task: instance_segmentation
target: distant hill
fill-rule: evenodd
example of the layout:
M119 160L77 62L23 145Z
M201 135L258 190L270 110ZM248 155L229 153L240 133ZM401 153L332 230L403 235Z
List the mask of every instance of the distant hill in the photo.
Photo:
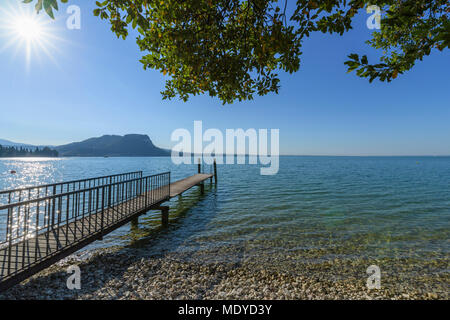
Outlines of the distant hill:
M9 158L14 157L58 157L58 152L47 147L42 148L34 147L29 148L21 146L6 146L0 145L0 159L5 157Z
M3 146L8 146L21 147L36 147L33 145L26 144L14 142L8 140L2 139L0 139L0 145Z
M148 135L132 134L122 136L116 135L105 135L101 137L91 138L80 142L76 142L56 147L54 148L59 152L59 156L101 157L107 156L116 157L127 156L131 157L144 156L170 156L170 151L156 147L151 140Z

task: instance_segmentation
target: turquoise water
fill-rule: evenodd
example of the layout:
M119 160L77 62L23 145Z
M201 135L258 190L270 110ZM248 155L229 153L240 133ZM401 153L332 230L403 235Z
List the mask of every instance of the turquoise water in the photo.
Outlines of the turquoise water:
M140 218L139 228L131 230L129 225L116 230L102 241L92 244L88 249L116 245L129 245L153 252L176 251L187 253L207 248L214 249L215 254L203 259L237 259L264 256L267 264L289 269L298 264L322 265L335 261L359 261L366 266L373 263L382 265L381 269L396 272L402 268L417 277L430 276L448 280L450 239L450 157L281 157L279 174L272 176L261 176L257 165L218 165L219 181L217 187L207 185L206 192L202 197L196 187L179 199L174 199L169 203L171 224L168 228L161 228L158 212L152 212ZM0 159L0 189L8 189L22 186L56 182L140 170L147 174L172 171L172 181L196 173L196 165L174 166L169 158L63 158L59 159ZM18 172L14 175L10 174L11 169ZM275 263L272 257L278 257Z

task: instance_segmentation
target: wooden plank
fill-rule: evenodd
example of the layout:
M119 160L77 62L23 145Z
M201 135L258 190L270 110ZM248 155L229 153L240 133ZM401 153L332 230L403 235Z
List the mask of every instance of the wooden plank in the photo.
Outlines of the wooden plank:
M175 182L170 185L170 197L172 198L177 196L197 185L214 176L212 175L214 174L197 174L181 180Z

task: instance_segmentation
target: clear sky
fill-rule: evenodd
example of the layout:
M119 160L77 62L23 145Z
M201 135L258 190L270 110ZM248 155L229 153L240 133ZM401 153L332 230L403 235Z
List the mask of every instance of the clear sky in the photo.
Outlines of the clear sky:
M218 100L205 96L191 98L187 103L178 100L162 101L160 92L164 87L164 76L155 70L144 71L139 61L141 54L132 35L125 41L117 39L112 33L107 22L93 16L94 1L70 0L69 3L81 6L81 30L66 29L67 5L62 5L53 22L41 13L51 36L45 49L32 50L28 64L25 47L11 42L11 32L5 29L10 21L5 12L21 6L31 10L32 6L19 4L20 0L2 0L0 7L0 138L24 143L58 145L106 134L120 134L135 133L148 134L155 144L168 148L174 145L170 140L171 132L179 127L193 131L193 120L202 120L204 129L211 128L255 128L280 129L280 154L321 155L450 155L450 56L448 52L436 52L417 64L412 70L388 84L375 81L371 84L365 79L358 78L354 73L347 74L344 63L348 54L355 52L374 57L378 55L363 42L370 37L371 30L366 27L367 14L362 11L354 25L354 30L343 36L316 34L304 42L302 64L299 71L292 75L281 73L281 93L257 97L252 101L222 106Z

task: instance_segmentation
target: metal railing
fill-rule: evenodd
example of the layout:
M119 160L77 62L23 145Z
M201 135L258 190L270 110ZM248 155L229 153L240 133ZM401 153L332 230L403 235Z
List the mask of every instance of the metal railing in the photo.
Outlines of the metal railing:
M84 240L97 236L110 231L127 219L145 210L170 198L170 172L126 180L73 191L66 192L35 199L0 206L0 218L5 215L6 229L3 221L0 225L0 283L3 278L12 276L37 263Z
M0 191L0 205L31 200L45 197L94 187L142 177L142 171L137 171L135 172L131 172L106 176L76 180L64 182L34 186L20 188L8 190Z

